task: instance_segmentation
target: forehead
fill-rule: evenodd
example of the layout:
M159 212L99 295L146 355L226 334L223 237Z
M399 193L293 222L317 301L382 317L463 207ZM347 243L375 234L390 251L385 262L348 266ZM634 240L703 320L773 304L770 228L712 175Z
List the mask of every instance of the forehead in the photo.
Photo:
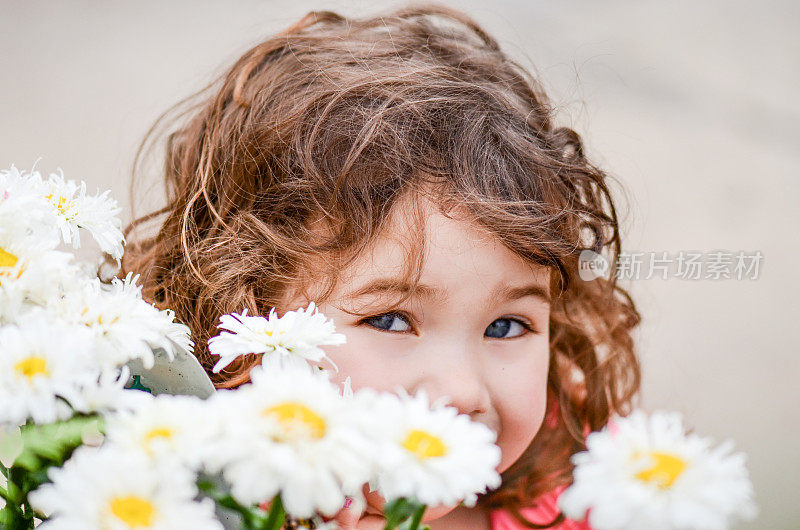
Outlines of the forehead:
M360 286L376 279L411 279L413 259L420 258L419 281L423 292L429 287L434 287L438 293L428 292L429 296L443 296L461 291L498 291L502 286L539 285L544 296L549 293L550 269L524 260L503 245L499 238L471 219L467 212L454 209L446 213L441 212L439 206L428 197L405 197L396 204L382 231L376 236L366 249L359 254L342 273L334 297L343 297L355 294Z

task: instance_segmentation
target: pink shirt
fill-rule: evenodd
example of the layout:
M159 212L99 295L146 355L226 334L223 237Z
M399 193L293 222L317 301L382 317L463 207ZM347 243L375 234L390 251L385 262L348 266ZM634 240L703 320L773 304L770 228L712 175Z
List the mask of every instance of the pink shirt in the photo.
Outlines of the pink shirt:
M557 499L561 492L566 489L566 485L562 485L536 498L534 506L520 509L520 514L530 522L538 524L547 524L554 520L560 511L557 505ZM530 530L529 527L522 526L511 514L503 510L497 509L490 513L491 530ZM586 521L580 522L565 518L562 522L551 527L554 530L592 530Z

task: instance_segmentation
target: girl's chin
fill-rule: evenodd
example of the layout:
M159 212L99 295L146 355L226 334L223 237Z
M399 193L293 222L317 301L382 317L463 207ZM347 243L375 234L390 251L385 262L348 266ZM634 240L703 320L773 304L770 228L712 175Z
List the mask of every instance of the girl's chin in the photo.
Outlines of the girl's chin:
M366 487L364 493L367 504L366 513L383 516L384 511L385 501L379 493L375 492L369 492ZM422 522L429 522L444 516L456 508L456 506L436 506L427 508L423 517Z

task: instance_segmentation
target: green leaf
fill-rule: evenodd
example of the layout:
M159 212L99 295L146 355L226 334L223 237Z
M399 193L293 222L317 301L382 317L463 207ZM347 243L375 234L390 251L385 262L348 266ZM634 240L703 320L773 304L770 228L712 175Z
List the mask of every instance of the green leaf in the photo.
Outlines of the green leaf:
M384 510L386 522L383 530L391 530L398 529L402 530L418 528L420 519L425 510L426 506L418 502L404 498L400 498L387 504Z
M102 431L102 420L96 416L77 416L65 421L42 425L28 424L20 427L23 449L14 461L13 467L20 467L33 472L50 465L61 465L82 442L84 434L93 431Z
M417 503L412 503L415 507L415 509L412 516L404 521L398 528L398 530L420 530L420 523L426 509L425 505Z
M409 509L409 503L404 497L393 501L387 504L384 509L384 513L386 521L385 523L384 530L393 530L405 519L413 513L413 509Z
M23 447L22 437L18 426L6 426L0 427L0 465L7 467L11 467L15 459L21 454Z
M283 506L281 496L277 495L273 500L266 521L262 527L266 530L280 530L283 526L286 515Z
M205 495L213 499L218 506L234 512L238 514L240 527L246 530L265 528L268 521L265 513L257 507L248 507L241 504L234 499L227 490L222 481L217 477L201 474L197 481L198 489Z

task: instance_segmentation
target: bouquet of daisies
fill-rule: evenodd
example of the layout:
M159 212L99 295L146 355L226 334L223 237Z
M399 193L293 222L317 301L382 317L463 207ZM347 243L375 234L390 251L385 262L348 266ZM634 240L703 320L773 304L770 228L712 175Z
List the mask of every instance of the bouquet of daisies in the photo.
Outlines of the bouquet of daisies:
M265 316L236 313L220 316L220 333L209 341L209 351L220 358L213 370L219 371L239 355L261 355L261 364L251 371L251 382L234 390L209 391L210 397L148 393L133 371L149 370L162 360L193 359L189 330L168 310L160 310L143 300L134 274L102 283L87 266L75 262L73 254L59 248L65 243L79 249L81 232L88 232L104 252L120 260L124 243L116 202L105 193L88 195L85 184L10 168L0 174L0 527L12 529L199 529L245 528L277 530L284 527L336 528L330 518L352 500L362 502L365 484L386 498L386 528L418 529L429 505L475 505L478 494L499 487L497 434L440 401L431 404L425 394L382 393L332 384L328 372L311 366L328 360L322 347L346 340L314 306ZM710 451L710 441L683 433L678 416L635 413L588 437L588 451L574 455L575 482L559 499L562 510L572 518L588 517L593 529L724 528L737 517L752 517L756 512L742 454L730 455L730 444Z
M753 519L757 514L753 490L745 464L745 453L732 453L734 442L729 440L714 449L712 439L685 432L680 414L676 412L657 411L650 415L637 410L625 417L613 417L601 431L590 433L587 439L587 450L573 455L571 460L575 465L574 482L558 499L559 507L570 517L577 519L587 517L591 528L601 530L651 529L655 530L690 529L724 530L740 519Z
M234 390L214 392L208 399L182 395L151 395L129 368L153 369L158 359L173 359L194 349L188 329L168 310L160 310L143 300L134 274L102 283L87 265L77 263L73 254L60 248L65 243L77 249L84 230L95 239L103 251L120 261L124 243L116 202L105 193L88 195L85 184L13 168L0 172L0 498L0 527L15 529L186 529L224 528L281 529L288 519L318 528L334 527L326 521L351 500L361 500L365 483L379 490L387 500L387 528L419 528L426 505L476 503L477 495L501 484L495 469L501 459L494 432L441 402L430 404L425 394L380 394L366 390L356 393L331 383L327 372L308 363L327 359L321 346L343 343L344 338L314 306L265 317L235 314L221 316L221 334L210 340L210 352L219 356L218 371L238 355L262 354L262 364L251 372L251 383Z

